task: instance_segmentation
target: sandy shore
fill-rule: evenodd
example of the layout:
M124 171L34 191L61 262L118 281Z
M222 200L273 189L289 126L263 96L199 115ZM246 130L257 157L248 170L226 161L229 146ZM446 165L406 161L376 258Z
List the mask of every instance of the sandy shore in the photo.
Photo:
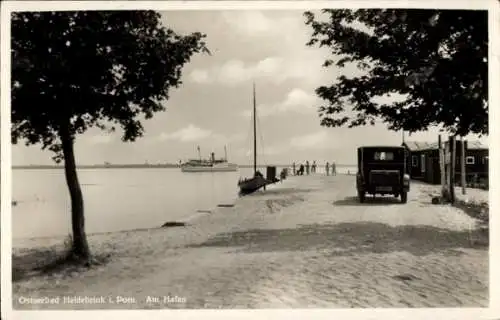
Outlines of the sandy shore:
M447 205L431 205L428 185L413 183L407 204L400 204L397 198L371 199L360 205L355 196L355 177L346 175L292 177L266 191L238 199L234 207L218 208L209 213L201 214L192 219L187 227L164 228L94 235L88 236L92 251L97 254L111 254L109 263L86 271L70 270L47 275L32 270L35 264L61 250L63 239L35 239L15 242L13 250L13 272L16 277L13 287L14 308L21 309L239 308L376 307L484 307L488 305L488 249L484 241L470 241L488 237L477 229L478 222L460 209ZM46 298L60 298L50 304L25 302L26 298ZM94 301L83 301L91 297L105 297ZM67 297L79 297L80 301L72 300Z

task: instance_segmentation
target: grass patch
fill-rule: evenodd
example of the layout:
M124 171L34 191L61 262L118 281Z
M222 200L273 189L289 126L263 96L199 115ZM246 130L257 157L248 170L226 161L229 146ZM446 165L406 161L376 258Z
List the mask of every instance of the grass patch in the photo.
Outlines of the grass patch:
M475 219L477 219L478 223L471 227L469 231L469 241L471 245L475 247L479 246L488 247L489 245L489 202L482 200L470 200L460 199L458 195L456 194L455 200L452 206L461 210L469 216ZM450 196L446 193L444 199L441 194L441 190L434 186L422 190L423 195L428 195L433 198L433 202L433 203L437 204L450 203L445 199ZM438 199L434 202L434 198Z
M72 238L69 234L62 243L49 247L24 250L12 255L12 282L21 281L28 278L43 276L52 276L57 275L61 277L72 277L77 276L86 271L94 267L103 265L110 261L111 254L100 254L94 255L89 259L83 260L72 253Z
M477 219L483 223L487 225L489 224L489 204L485 202L470 201L466 201L458 199L455 200L454 206L461 209L465 212L470 216Z
M471 243L471 245L480 246L489 246L489 207L488 203L484 202L467 201L456 199L454 206L464 211L465 213L479 221L479 227L475 230L470 230L469 236L469 240Z

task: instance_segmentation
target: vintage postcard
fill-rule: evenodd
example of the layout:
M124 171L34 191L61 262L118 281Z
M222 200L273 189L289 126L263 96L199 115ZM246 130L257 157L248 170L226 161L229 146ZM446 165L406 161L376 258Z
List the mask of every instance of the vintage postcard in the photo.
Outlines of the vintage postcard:
M498 244L492 211L498 211L498 200L491 196L498 187L498 128L488 126L498 116L499 1L91 1L7 1L2 3L1 74L1 159L2 319L105 318L115 311L122 318L320 318L415 318L498 319Z

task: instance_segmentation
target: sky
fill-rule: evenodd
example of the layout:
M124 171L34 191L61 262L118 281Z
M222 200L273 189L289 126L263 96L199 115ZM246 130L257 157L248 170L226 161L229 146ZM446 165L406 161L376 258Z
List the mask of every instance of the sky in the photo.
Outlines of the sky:
M317 108L321 103L314 91L318 86L332 84L339 75L352 75L356 70L333 67L323 68L321 63L332 57L328 50L305 46L311 35L311 28L304 24L303 11L237 11L176 11L162 12L162 24L182 34L198 31L205 33L207 45L212 54L198 54L183 68L182 85L172 91L169 100L164 102L166 110L143 122L146 134L134 142L122 142L120 129L112 134L96 129L92 129L77 137L75 147L77 164L130 163L175 163L197 157L197 145L205 158L213 151L219 157L224 157L224 146L227 146L228 160L240 164L251 164L253 160L252 151L253 146L251 114L252 102L252 83L255 81L258 119L258 164L289 164L315 160L320 164L326 161L353 165L356 161L356 147L363 145L400 145L402 141L402 132L389 131L384 124L354 128L321 128ZM22 142L12 148L13 165L44 164L53 164L51 152L41 151L39 145L25 147ZM437 142L438 129L405 136L405 140ZM487 138L473 137L469 139L480 140L487 144Z

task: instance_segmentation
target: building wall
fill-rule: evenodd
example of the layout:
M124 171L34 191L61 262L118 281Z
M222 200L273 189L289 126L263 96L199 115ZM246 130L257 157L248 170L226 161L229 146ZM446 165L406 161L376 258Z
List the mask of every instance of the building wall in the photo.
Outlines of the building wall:
M439 159L439 154L438 150L428 150L424 152L426 158L426 162L425 175L423 180L428 183L437 184L439 184L441 179L441 173Z
M470 150L466 150L466 162L465 166L466 174L466 181L471 181L475 175L480 179L487 179L489 175L489 163L488 159L489 151L486 149L474 149ZM456 163L456 179L461 179L461 154L457 154Z
M409 165L411 166L409 172L412 179L419 180L429 183L436 184L440 183L441 176L439 160L439 154L438 150L426 150L422 151L411 152L409 158L410 158ZM470 150L466 150L466 159L469 158L469 161L475 163L466 164L466 179L469 183L475 175L479 179L488 179L489 167L488 150L480 149L481 150L474 149ZM461 154L456 154L455 177L456 181L459 182L461 178Z
M422 175L422 169L421 171L422 166L421 157L422 153L420 152L412 152L414 153L409 153L411 154L410 158L411 162L411 171L410 176L413 177L421 177Z
M407 167L407 172L409 173L411 178L416 179L421 178L423 177L422 166L422 159L421 157L423 153L419 151L415 151L411 152L411 151L407 149L408 150Z

